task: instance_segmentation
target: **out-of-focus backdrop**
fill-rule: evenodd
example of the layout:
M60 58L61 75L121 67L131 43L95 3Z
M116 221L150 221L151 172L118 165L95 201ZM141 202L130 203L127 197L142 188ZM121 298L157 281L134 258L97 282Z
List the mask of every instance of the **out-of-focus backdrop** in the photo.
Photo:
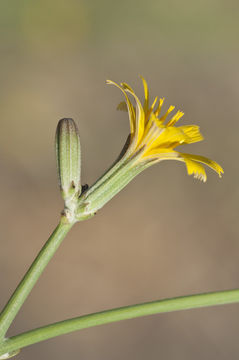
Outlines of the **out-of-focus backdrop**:
M141 174L97 214L92 220L76 225L61 246L24 305L9 332L9 336L41 325L82 314L144 301L193 293L235 288L239 286L238 202L239 74L238 20L239 2L231 0L191 1L187 0L149 1L124 0L116 1L39 0L35 1L2 0L0 6L0 45L1 53L0 82L0 189L1 197L0 306L4 305L31 262L57 223L62 204L57 184L54 147L54 135L57 122L61 117L72 117L79 125L82 149L82 169L83 183L92 184L115 159L121 149L129 130L127 114L116 111L116 106L123 99L119 89L105 85L105 79L127 82L142 96L141 74L147 79L152 96L165 96L167 105L173 104L186 113L181 123L200 125L206 141L189 146L185 151L207 156L217 161L224 167L225 173L222 179L208 169L208 182L204 184L186 175L184 163L166 162L153 167ZM238 359L239 305L221 307L160 315L93 328L47 341L24 349L17 359L82 359L86 360L179 359Z

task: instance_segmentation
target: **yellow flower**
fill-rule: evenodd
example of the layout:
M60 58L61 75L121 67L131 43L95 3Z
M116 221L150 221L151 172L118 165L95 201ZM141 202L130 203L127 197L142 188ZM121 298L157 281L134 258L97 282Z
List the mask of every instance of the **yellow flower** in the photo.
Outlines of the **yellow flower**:
M130 134L122 151L117 159L112 165L91 187L81 194L76 212L76 218L81 219L92 216L127 185L131 180L144 170L153 164L163 160L177 160L185 163L189 175L193 174L195 178L206 181L206 173L202 164L205 164L217 172L220 178L223 170L219 164L203 156L182 153L175 150L176 147L183 144L189 144L203 140L198 126L194 125L175 126L179 119L184 115L182 111L178 111L168 120L168 115L174 110L174 106L170 106L166 112L161 114L164 99L159 99L155 98L151 106L149 103L149 96L147 82L142 78L144 89L144 101L143 106L130 86L125 83L120 85L108 80L107 83L117 86L124 93L125 101L119 104L118 109L128 111L130 124ZM136 107L132 104L131 97L135 99Z
M118 87L123 93L125 97L125 102L121 102L118 107L119 110L127 110L129 115L130 129L130 143L126 153L126 157L131 157L140 152L140 156L136 158L138 163L144 163L149 162L150 164L165 160L177 160L185 163L189 175L193 174L195 178L197 178L205 182L207 178L205 170L202 164L205 164L217 172L220 177L223 172L222 167L214 161L202 156L182 153L174 150L178 145L189 144L203 140L198 126L194 125L174 126L184 114L182 111L178 111L167 121L168 115L174 110L175 106L170 106L165 114L161 114L162 107L164 102L164 98L155 98L151 106L149 103L149 93L147 84L144 78L142 78L144 89L144 104L142 105L132 88L127 83L122 83L121 86L112 81L107 80L107 84L112 84ZM136 103L136 110L128 95L132 95Z

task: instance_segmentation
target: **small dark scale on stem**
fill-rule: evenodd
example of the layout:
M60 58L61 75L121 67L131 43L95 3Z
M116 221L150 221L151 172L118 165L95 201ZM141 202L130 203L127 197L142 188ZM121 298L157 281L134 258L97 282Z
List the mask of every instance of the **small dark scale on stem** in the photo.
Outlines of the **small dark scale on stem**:
M83 186L82 184L81 195L87 190L88 190L89 186L88 184L84 184Z

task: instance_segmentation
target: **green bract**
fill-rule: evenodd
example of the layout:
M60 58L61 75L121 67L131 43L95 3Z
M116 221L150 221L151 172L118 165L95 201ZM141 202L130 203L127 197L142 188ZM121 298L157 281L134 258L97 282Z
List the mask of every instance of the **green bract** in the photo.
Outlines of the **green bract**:
M59 180L59 184L62 194L63 199L66 201L70 200L76 194L79 196L81 192L81 185L80 181L81 171L81 160L80 141L78 129L73 119L68 118L64 118L59 121L56 131L56 153L58 176Z

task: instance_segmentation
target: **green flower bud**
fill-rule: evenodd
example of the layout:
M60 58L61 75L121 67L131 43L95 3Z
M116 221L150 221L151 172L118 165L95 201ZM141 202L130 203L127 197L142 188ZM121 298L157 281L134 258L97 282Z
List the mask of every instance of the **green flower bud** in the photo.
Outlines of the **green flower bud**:
M80 181L81 169L81 160L80 141L78 129L73 119L67 118L62 118L57 125L55 142L56 146L56 155L57 165L59 184L63 199L67 202L71 201L75 196L79 196L81 192L81 185Z

